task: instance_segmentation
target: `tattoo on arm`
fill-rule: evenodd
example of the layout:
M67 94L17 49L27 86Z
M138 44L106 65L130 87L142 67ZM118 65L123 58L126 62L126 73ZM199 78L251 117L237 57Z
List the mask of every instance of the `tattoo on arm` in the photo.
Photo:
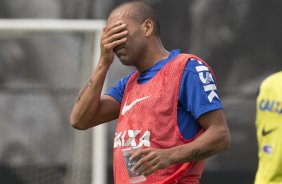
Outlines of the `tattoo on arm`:
M87 81L86 83L80 91L77 97L76 102L77 103L78 103L81 97L85 91L88 87L93 87L94 85L92 78L91 76Z
M208 151L201 153L201 150L200 149L196 149L192 151L191 155L187 160L188 162L198 160L204 159L211 155L212 155L212 151Z

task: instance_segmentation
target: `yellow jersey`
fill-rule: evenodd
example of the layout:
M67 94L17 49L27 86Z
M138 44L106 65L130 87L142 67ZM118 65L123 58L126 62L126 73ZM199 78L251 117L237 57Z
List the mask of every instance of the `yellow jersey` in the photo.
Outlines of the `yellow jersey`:
M256 107L257 111L256 118L256 122L258 145L258 158L259 160L257 174L256 172L255 184L282 184L282 71L270 76L263 81L260 87L260 91L257 100Z

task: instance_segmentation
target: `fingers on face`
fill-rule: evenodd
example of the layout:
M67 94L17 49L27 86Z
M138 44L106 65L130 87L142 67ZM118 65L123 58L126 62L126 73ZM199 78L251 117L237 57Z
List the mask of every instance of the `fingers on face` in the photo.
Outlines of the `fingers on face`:
M102 43L105 47L109 47L113 48L126 42L127 38L125 37L128 35L128 31L125 24L121 22L118 22L111 25L106 26L103 30L104 32L102 38Z
M127 29L126 31L125 29L124 31L113 34L109 37L105 38L105 42L109 43L112 42L123 39L124 37L125 39L128 33Z
M126 42L127 40L127 38L123 38L123 39L118 40L108 43L104 44L105 49L110 50L111 50L120 45Z
M120 24L109 25L108 29L107 27L105 33L108 37L109 36L113 34L115 34L124 30L126 30L126 24L122 23Z
M112 24L108 24L104 27L103 31L106 32L107 32L113 28L117 26L121 25L124 23L122 21L118 21Z

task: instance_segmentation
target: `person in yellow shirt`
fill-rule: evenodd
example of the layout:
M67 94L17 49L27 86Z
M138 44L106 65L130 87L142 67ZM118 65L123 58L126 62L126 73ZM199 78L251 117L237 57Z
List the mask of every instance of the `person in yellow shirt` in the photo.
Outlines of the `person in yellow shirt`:
M261 85L259 94L257 98L257 103L256 107L257 111L256 116L256 122L258 145L258 167L255 180L255 184L282 184L282 71L280 71L271 75L264 80Z

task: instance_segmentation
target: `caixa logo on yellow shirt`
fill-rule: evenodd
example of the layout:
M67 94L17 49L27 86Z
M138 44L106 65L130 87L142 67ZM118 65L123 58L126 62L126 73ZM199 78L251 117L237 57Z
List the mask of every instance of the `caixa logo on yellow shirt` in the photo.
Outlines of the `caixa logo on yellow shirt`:
M259 107L261 111L265 111L277 113L282 114L282 103L281 101L273 100L266 99L262 99L260 102Z

